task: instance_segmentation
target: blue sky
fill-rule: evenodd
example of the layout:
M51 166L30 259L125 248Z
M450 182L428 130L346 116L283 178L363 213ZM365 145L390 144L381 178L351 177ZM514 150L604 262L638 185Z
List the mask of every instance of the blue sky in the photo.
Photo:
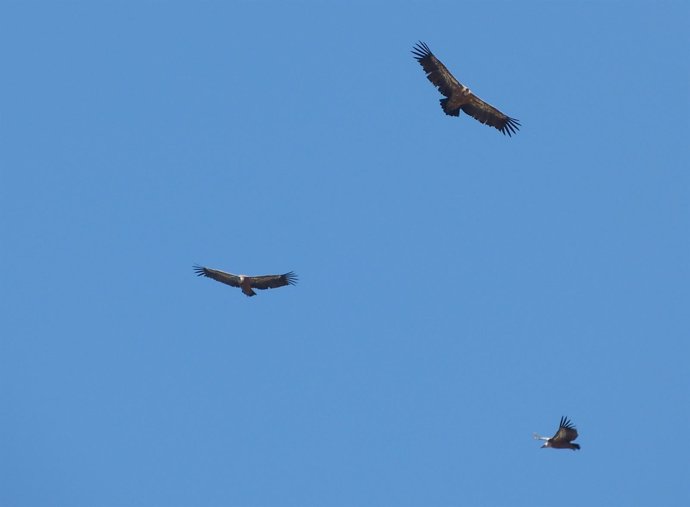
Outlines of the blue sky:
M690 417L689 324L690 287L689 8L687 2L403 2L323 3L270 2L6 2L1 6L0 225L2 237L0 311L0 504L8 506L582 506L682 506L690 504L690 444L683 434ZM424 40L464 85L523 124L511 139L467 117L447 118L438 105L439 96L409 52L416 41ZM237 273L298 272L300 284L247 298L237 290L193 275L194 262ZM562 415L570 416L580 433L581 452L540 449L531 433L553 434Z

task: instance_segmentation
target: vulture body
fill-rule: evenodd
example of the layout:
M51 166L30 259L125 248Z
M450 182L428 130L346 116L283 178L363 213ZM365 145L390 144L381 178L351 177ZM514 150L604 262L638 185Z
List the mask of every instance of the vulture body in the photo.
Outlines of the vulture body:
M520 123L517 119L509 117L494 107L479 98L457 80L448 70L441 61L436 58L425 43L419 41L412 51L415 58L422 66L429 80L446 98L440 100L443 111L449 116L459 116L460 110L484 124L494 127L505 135L511 136L519 131Z
M567 417L563 416L560 421L559 428L555 435L550 438L540 436L535 433L533 438L546 441L541 448L571 449L574 450L580 450L580 445L571 442L578 437L578 433L575 427Z
M193 267L197 276L204 276L234 287L239 287L245 295L250 297L256 295L253 289L257 289L262 290L276 288L288 285L295 285L297 282L297 276L293 271L283 274L255 276L241 275L237 275L214 269L196 265Z

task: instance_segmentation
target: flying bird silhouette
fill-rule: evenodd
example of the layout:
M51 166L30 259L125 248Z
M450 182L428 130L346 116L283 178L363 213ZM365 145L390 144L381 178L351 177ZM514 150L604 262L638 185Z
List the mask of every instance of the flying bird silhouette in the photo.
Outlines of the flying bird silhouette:
M296 285L297 281L297 276L293 271L283 274L255 276L241 275L237 275L214 269L195 265L193 268L197 276L204 276L234 287L239 287L245 295L250 297L256 295L253 289L257 289L262 290L276 288L288 285Z
M571 442L578 437L578 433L575 427L567 417L563 416L560 421L559 428L555 435L551 438L543 437L535 433L534 434L534 439L543 440L546 442L540 447L545 448L567 449L578 450L580 449L580 445Z
M484 124L494 127L504 134L511 136L519 130L520 124L519 120L509 117L494 107L479 98L457 80L448 70L441 61L436 58L425 43L420 41L415 46L412 51L415 58L422 66L429 80L446 98L440 99L441 107L446 114L452 116L459 116L460 110Z

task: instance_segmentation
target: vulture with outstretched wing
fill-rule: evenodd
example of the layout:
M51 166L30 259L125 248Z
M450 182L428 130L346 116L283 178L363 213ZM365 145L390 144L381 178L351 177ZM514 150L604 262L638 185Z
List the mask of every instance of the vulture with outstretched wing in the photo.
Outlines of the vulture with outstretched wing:
M540 447L544 448L569 449L576 450L580 450L580 445L571 442L578 437L578 433L575 427L567 417L563 416L560 422L559 428L555 435L551 438L543 437L535 433L533 438L540 440L544 440L545 444Z
M480 122L496 128L505 135L511 136L519 131L520 123L517 119L508 116L476 96L466 87L460 83L434 55L425 43L419 41L412 51L415 58L422 66L429 80L446 98L440 100L443 111L449 116L459 116L460 109Z
M253 289L257 289L262 290L276 288L288 285L295 285L297 282L297 275L292 271L284 274L256 276L237 275L210 268L194 265L194 270L198 276L205 276L234 287L240 287L243 293L249 297L257 295Z

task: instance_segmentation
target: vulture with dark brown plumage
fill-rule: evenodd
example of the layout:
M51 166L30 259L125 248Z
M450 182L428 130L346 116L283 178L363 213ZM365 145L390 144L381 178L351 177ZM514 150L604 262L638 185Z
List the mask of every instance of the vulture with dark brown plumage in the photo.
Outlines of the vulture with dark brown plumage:
M196 265L193 267L197 276L204 276L234 287L239 287L245 295L250 297L256 295L253 289L257 289L262 290L276 288L288 285L295 285L297 282L297 276L293 271L283 274L255 276L237 275L214 269Z
M443 111L449 116L459 116L460 109L480 122L489 125L510 136L519 130L520 123L517 119L509 117L494 107L479 98L457 80L448 70L441 61L436 58L425 43L419 41L412 51L415 58L422 66L429 80L446 98L440 100Z
M543 437L535 433L534 436L535 439L543 440L546 442L540 447L545 448L567 449L578 450L580 449L580 445L571 442L578 437L578 433L575 427L567 417L563 416L560 422L559 428L555 435L551 438Z

